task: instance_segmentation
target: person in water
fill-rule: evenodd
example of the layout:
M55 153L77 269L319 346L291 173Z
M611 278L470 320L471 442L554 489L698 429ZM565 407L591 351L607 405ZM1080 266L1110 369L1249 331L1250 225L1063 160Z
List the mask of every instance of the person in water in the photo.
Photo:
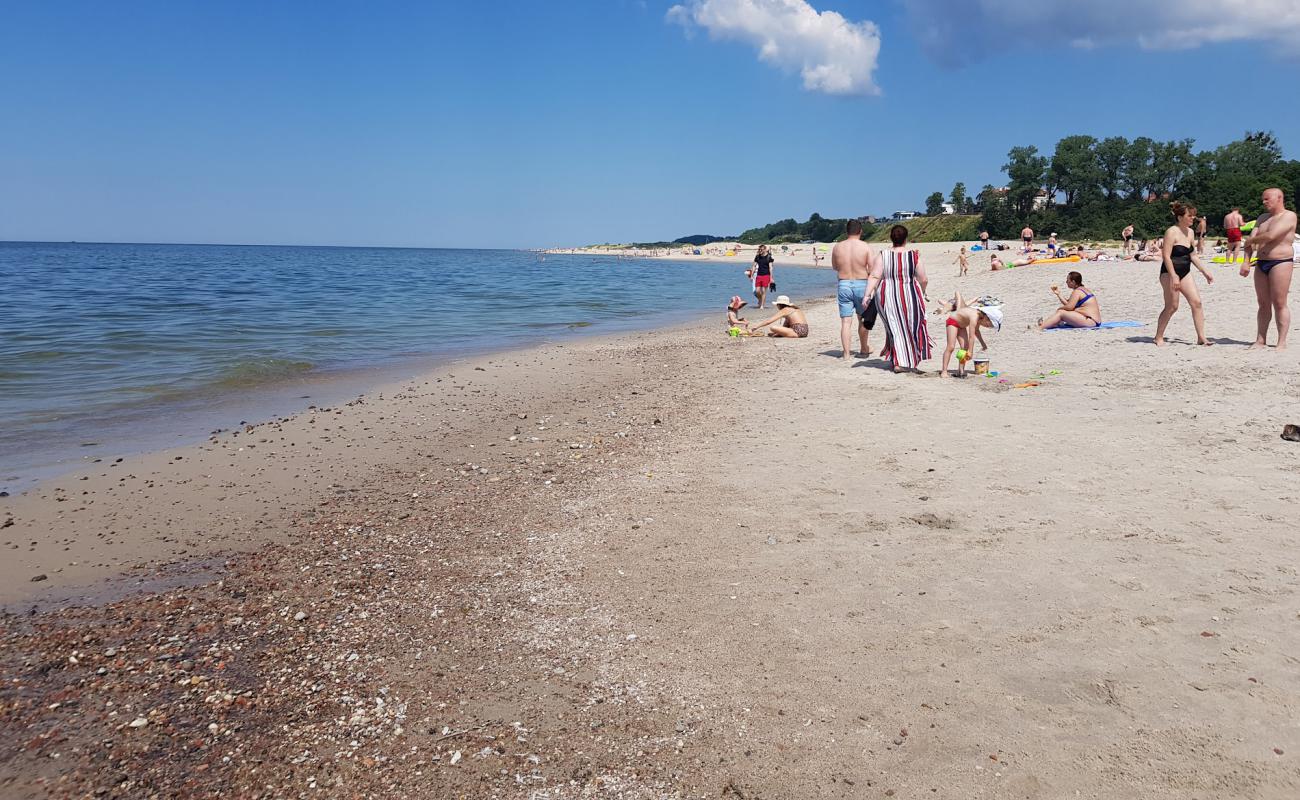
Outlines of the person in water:
M1252 253L1257 254L1254 282L1257 299L1257 335L1251 349L1265 349L1269 325L1275 318L1278 335L1276 348L1280 351L1287 349L1287 336L1291 319L1288 297L1294 267L1297 214L1285 208L1284 192L1278 188L1268 188L1262 195L1266 213L1259 218L1245 243L1244 260L1239 273L1244 277L1250 275Z
M775 305L778 313L764 322L754 325L751 330L755 332L764 327L769 327L769 336L773 337L796 338L807 338L809 331L807 320L802 310L791 302L789 296L781 295L776 298Z
M1157 346L1164 347L1166 343L1164 338L1167 327L1173 315L1178 309L1180 296L1186 299L1191 311L1198 344L1208 346L1212 344L1205 336L1203 305L1194 279L1189 276L1194 264L1209 284L1213 284L1213 276L1205 267L1195 249L1195 236L1192 229L1196 216L1196 207L1175 201L1170 207L1177 223L1167 229L1162 241L1162 262L1160 280L1164 295L1164 306L1159 315L1154 341Z
M755 296L758 302L757 309L764 309L766 296L773 283L772 271L771 267L774 262L774 258L771 254L767 245L760 245L754 258L751 270Z
M1058 286L1052 285L1051 290L1061 305L1053 314L1039 320L1040 331L1058 327L1083 328L1098 327L1102 320L1097 297L1084 285L1081 273L1073 271L1067 275L1066 285L1070 292L1067 296L1062 297Z
M987 345L979 329L985 327L1000 330L1002 319L1001 309L994 306L982 307L968 305L958 291L951 304L950 312L945 321L946 346L942 357L939 378L949 377L949 363L956 349L964 349L969 353L973 351L973 342L978 341L982 350L988 350ZM965 360L958 360L958 377L965 377Z

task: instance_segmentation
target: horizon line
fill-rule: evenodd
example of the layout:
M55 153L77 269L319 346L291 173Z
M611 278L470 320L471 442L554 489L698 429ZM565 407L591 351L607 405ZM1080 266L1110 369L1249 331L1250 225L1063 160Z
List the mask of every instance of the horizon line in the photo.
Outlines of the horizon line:
M225 247L307 247L341 249L402 249L425 250L485 250L526 251L548 249L540 247L472 247L438 246L384 245L303 244L269 243L188 242L103 241L81 240L14 240L0 239L0 245L21 244L65 245L69 244L86 245L174 246Z

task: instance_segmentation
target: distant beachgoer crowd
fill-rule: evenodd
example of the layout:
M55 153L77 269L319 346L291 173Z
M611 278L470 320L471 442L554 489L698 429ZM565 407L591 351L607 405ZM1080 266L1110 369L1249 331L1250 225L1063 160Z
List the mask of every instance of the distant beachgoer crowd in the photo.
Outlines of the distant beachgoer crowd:
M889 230L890 249L878 250L862 240L863 224L853 218L845 225L845 238L832 246L829 261L837 276L836 299L840 321L841 359L851 361L853 340L857 338L859 359L871 356L870 336L879 321L884 335L881 357L895 373L919 373L921 364L934 356L928 322L928 276L918 249L910 247L907 226L895 225ZM1170 204L1174 221L1159 238L1138 240L1133 224L1119 231L1122 246L1117 254L1079 244L1064 246L1053 231L1041 251L1035 247L1036 233L1027 225L1021 231L1020 257L1002 256L1009 247L993 241L987 231L980 232L978 245L961 247L957 257L958 278L968 277L972 251L987 251L991 271L1038 265L1113 261L1158 262L1163 304L1157 318L1153 343L1164 348L1169 324L1184 303L1191 314L1197 345L1214 344L1206 335L1204 308L1192 270L1197 270L1208 285L1216 281L1205 261L1207 220L1193 204L1181 201ZM1276 328L1276 349L1285 351L1291 319L1288 299L1292 274L1300 255L1296 213L1286 208L1283 189L1270 187L1261 196L1264 213L1249 223L1236 206L1222 220L1226 240L1213 247L1219 264L1238 265L1241 277L1252 277L1257 302L1256 333L1251 349L1267 348L1269 329ZM979 373L981 359L974 358L975 346L988 350L983 330L1001 331L1004 318L1001 300L987 295L972 301L958 293L938 303L933 313L944 314L944 345L939 375L948 378L954 356L959 377L971 360ZM1065 277L1065 293L1057 283L1050 287L1058 307L1038 319L1039 330L1141 326L1137 321L1105 322L1098 295L1086 285L1081 271L1071 269ZM808 338L808 317L787 295L776 296L774 316L752 325L738 314L748 303L737 294L728 305L727 332L736 338L765 335L780 338ZM759 309L764 308L768 292L775 290L772 253L762 245L746 273Z

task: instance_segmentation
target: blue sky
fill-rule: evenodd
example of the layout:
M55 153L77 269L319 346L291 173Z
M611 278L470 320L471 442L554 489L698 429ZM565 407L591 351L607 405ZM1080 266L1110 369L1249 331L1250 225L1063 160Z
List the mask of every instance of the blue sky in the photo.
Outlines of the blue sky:
M0 36L0 239L486 247L524 247L672 238L693 233L732 233L784 217L845 216L919 207L930 191L1003 182L999 168L1012 144L1050 148L1064 134L1190 137L1211 148L1258 127L1274 131L1290 157L1300 156L1300 113L1293 102L1258 110L1279 95L1263 77L1271 71L1290 88L1296 64L1270 57L1300 31L1291 0L1262 0L1230 25L1195 28L1206 1L1186 0L1173 18L1156 2L1099 0L1087 14L1055 0L983 0L903 0L867 2L782 0L691 0L670 18L670 2L626 0L470 2L78 3L6 2ZM796 61L823 56L828 35L878 37L878 60L853 64L856 94L807 87ZM780 14L838 12L794 39ZM760 60L758 46L770 35L785 59ZM1024 41L1020 48L991 44L1010 29ZM774 14L770 31L756 21L756 6ZM1285 14L1280 33L1261 12ZM1170 51L1162 27L1179 31Z

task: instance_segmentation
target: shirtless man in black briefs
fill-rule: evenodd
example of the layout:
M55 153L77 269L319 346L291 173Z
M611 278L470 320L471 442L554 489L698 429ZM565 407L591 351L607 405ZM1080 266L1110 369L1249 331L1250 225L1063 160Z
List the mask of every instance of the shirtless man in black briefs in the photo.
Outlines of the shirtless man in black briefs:
M1253 230L1245 242L1245 260L1240 270L1242 277L1250 274L1252 252L1258 253L1254 283L1257 299L1257 335L1251 350L1265 349L1269 324L1275 318L1278 333L1277 350L1285 350L1291 317L1288 301L1288 296L1294 265L1293 242L1297 226L1297 214L1285 208L1284 192L1278 188L1271 188L1264 191L1262 200L1266 210L1257 220Z

